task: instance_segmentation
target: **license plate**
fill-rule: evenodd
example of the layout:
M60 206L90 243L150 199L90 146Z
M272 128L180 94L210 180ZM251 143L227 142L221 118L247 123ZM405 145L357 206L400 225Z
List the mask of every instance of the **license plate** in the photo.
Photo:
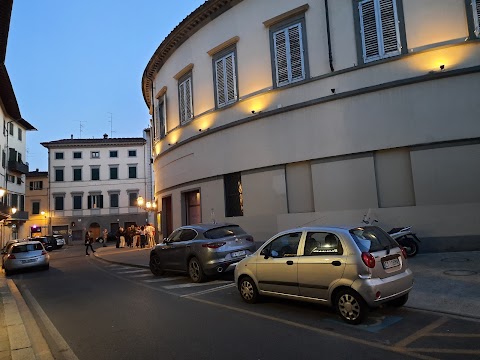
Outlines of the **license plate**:
M29 259L27 260L23 260L20 262L25 263L31 263L36 261L36 259Z
M245 256L246 253L245 250L241 250L243 251L239 251L231 253L232 258L233 257L236 257Z
M395 267L400 266L400 262L398 258L393 259L382 262L384 269L389 269Z

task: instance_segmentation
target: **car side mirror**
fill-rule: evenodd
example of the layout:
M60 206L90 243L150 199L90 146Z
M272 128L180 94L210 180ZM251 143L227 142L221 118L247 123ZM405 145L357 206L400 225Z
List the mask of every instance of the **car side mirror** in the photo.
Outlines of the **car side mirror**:
M163 243L167 244L168 242L169 244L168 238L164 238L163 241Z
M262 249L261 253L259 254L264 255L264 258L267 259L270 257L270 252L267 248L263 248L265 249Z

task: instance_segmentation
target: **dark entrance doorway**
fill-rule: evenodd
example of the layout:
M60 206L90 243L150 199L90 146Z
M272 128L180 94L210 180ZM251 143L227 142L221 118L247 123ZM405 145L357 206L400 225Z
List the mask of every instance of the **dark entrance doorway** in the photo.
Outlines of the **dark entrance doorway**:
M162 198L162 213L161 222L162 220L161 228L163 237L167 237L171 234L173 230L172 209L172 200L171 196L167 196L169 197Z

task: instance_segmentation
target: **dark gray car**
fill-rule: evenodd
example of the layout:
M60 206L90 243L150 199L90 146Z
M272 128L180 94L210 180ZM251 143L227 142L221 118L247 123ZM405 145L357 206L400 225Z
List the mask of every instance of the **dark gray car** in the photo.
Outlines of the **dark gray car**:
M252 254L256 249L253 237L245 232L240 226L233 224L200 224L184 226L177 229L161 244L152 249L150 256L150 269L155 276L161 276L166 270L187 272L193 282L202 282L208 276L232 270L238 262L247 256Z

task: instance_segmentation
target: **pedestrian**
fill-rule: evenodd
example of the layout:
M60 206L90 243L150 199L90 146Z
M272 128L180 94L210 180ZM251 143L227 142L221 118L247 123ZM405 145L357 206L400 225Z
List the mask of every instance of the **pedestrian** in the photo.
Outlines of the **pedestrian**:
M144 226L143 225L140 227L139 234L140 242L140 246L141 248L145 248L146 244L146 234Z
M107 247L106 243L108 238L108 230L105 228L103 231L103 247Z
M120 227L118 231L119 245L120 248L124 248L125 246L125 239L126 235L123 227Z
M93 253L97 252L93 249L92 245L93 239L93 238L91 235L90 231L86 231L85 236L86 255L87 256L89 256L88 247L89 249L89 246Z
M152 248L155 246L154 233L155 235L155 228L149 223L147 223L147 226L145 227L146 235L147 233L148 246Z

